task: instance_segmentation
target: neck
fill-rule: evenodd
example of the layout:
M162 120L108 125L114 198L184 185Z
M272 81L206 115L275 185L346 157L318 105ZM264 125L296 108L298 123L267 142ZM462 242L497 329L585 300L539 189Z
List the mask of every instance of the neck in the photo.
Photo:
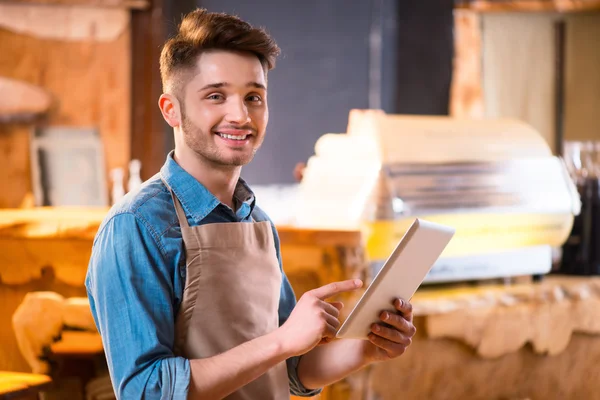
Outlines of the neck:
M204 159L199 156L189 149L182 150L176 147L174 154L175 161L187 172L210 191L220 202L234 209L233 196L235 188L240 176L241 171L241 167L221 166Z

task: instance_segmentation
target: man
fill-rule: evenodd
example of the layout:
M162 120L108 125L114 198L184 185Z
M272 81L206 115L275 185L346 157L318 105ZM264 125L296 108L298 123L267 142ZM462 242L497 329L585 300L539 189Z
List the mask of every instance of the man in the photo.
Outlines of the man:
M175 151L169 154L160 172L114 207L101 226L95 240L86 282L91 309L102 338L115 393L121 399L220 399L285 399L290 395L312 396L325 386L373 362L387 360L403 353L415 332L410 304L399 300L382 314L382 323L373 326L370 340L334 340L341 303L324 301L331 296L360 287L361 282L352 280L333 283L304 294L297 303L282 267L277 233L269 218L256 206L252 192L240 177L241 167L250 162L263 140L268 119L267 96L267 76L280 49L266 33L232 16L197 10L184 17L177 36L165 43L160 62L164 93L158 101L164 119L174 129Z

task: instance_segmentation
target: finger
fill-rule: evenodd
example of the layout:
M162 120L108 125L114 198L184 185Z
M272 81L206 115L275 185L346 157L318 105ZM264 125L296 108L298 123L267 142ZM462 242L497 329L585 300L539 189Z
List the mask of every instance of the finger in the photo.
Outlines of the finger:
M339 317L339 309L332 304L321 300L321 307L329 314L337 318Z
M386 327L379 324L373 324L371 328L372 333L389 341L407 346L411 344L412 340L401 332L397 330Z
M321 300L324 300L335 295L345 292L356 290L362 286L362 280L356 279L330 283L309 292Z
M325 331L323 334L322 338L329 339L328 341L335 338L337 333L337 327L335 327L332 325L328 323ZM339 328L339 323L338 326Z
M335 307L338 311L342 311L340 310L343 309L344 305L342 302L337 302L338 301L334 302L330 302L328 303Z
M395 308L402 314L404 318L411 322L412 322L413 318L413 308L411 303L402 299L397 299L394 303Z
M368 338L371 343L380 348L384 350L390 358L396 357L404 353L408 346L401 344L395 343L379 336L373 334L369 334Z
M412 337L416 333L416 329L413 324L404 317L394 313L388 311L384 311L379 315L382 321L403 333L404 333Z
M329 326L331 326L336 330L338 329L340 325L340 321L335 317L327 313L324 313L324 316L325 320Z

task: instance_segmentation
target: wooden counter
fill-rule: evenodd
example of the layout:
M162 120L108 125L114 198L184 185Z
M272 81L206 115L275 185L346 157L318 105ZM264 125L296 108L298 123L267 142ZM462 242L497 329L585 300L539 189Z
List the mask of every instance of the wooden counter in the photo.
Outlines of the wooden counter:
M583 278L548 276L542 282L507 286L496 285L440 287L425 286L413 297L418 333L407 353L398 359L376 365L352 375L349 379L327 388L321 400L353 400L376 398L381 400L442 399L600 399L600 330L600 278ZM84 296L83 283L92 240L106 210L40 209L18 212L0 211L0 310L3 342L0 348L0 369L27 371L27 366L20 357L10 330L10 317L26 293L33 290L53 290L65 296ZM298 297L307 290L331 281L356 277L369 278L369 271L362 249L362 240L359 232L325 231L279 227L284 267ZM350 310L354 299L347 299L345 310Z
M106 208L48 208L26 209L0 209L0 336L2 340L0 347L0 369L25 372L29 370L18 349L11 326L11 317L27 293L33 291L54 291L65 297L86 297L84 282L93 240L102 221L108 212ZM284 268L297 296L306 291L336 280L355 278L368 279L369 271L364 258L361 234L357 231L327 231L278 226Z
M83 285L94 237L108 209L102 208L39 208L19 210L0 210L0 282L8 284L23 284L47 274L42 268L51 267L54 275L58 281L74 286ZM361 234L357 231L333 231L302 229L286 226L278 226L282 251L282 256L286 273L297 278L297 292L303 292L314 284L321 284L345 276L361 276L365 267ZM303 277L295 273L300 272Z
M376 365L368 370L357 373L349 381L355 388L346 399L376 398L380 400L463 399L480 400L537 400L600 399L600 370L596 367L600 362L600 278L583 278L560 276L547 276L542 282L510 286L484 285L477 287L464 286L449 289L432 287L422 288L413 298L417 334L409 350L398 359ZM358 394L357 389L361 387L366 397Z
M25 373L18 373L6 371L0 371L0 399L37 399L37 393L46 387L51 383L51 379L45 375Z

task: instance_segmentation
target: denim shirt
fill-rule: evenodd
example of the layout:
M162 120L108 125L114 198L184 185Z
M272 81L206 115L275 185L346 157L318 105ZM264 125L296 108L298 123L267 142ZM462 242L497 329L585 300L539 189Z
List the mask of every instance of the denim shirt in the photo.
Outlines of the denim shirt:
M219 222L245 222L270 220L255 204L255 197L242 179L238 182L234 195L238 208L235 212L223 204L202 185L175 162L171 152L159 174L144 183L139 191L127 194L123 200L113 207L101 225L95 238L85 283L93 317L102 338L112 383L117 397L121 399L186 399L190 382L190 364L188 359L174 355L175 320L182 298L185 285L186 265L181 232L171 195L161 178L172 188L182 205L191 226ZM295 305L296 300L289 282L282 269L283 276L279 307L279 325L286 321ZM309 397L318 394L321 390L307 390L300 382L297 375L298 357L291 357L287 362L290 391L293 395ZM272 221L277 256L281 267L279 239Z

